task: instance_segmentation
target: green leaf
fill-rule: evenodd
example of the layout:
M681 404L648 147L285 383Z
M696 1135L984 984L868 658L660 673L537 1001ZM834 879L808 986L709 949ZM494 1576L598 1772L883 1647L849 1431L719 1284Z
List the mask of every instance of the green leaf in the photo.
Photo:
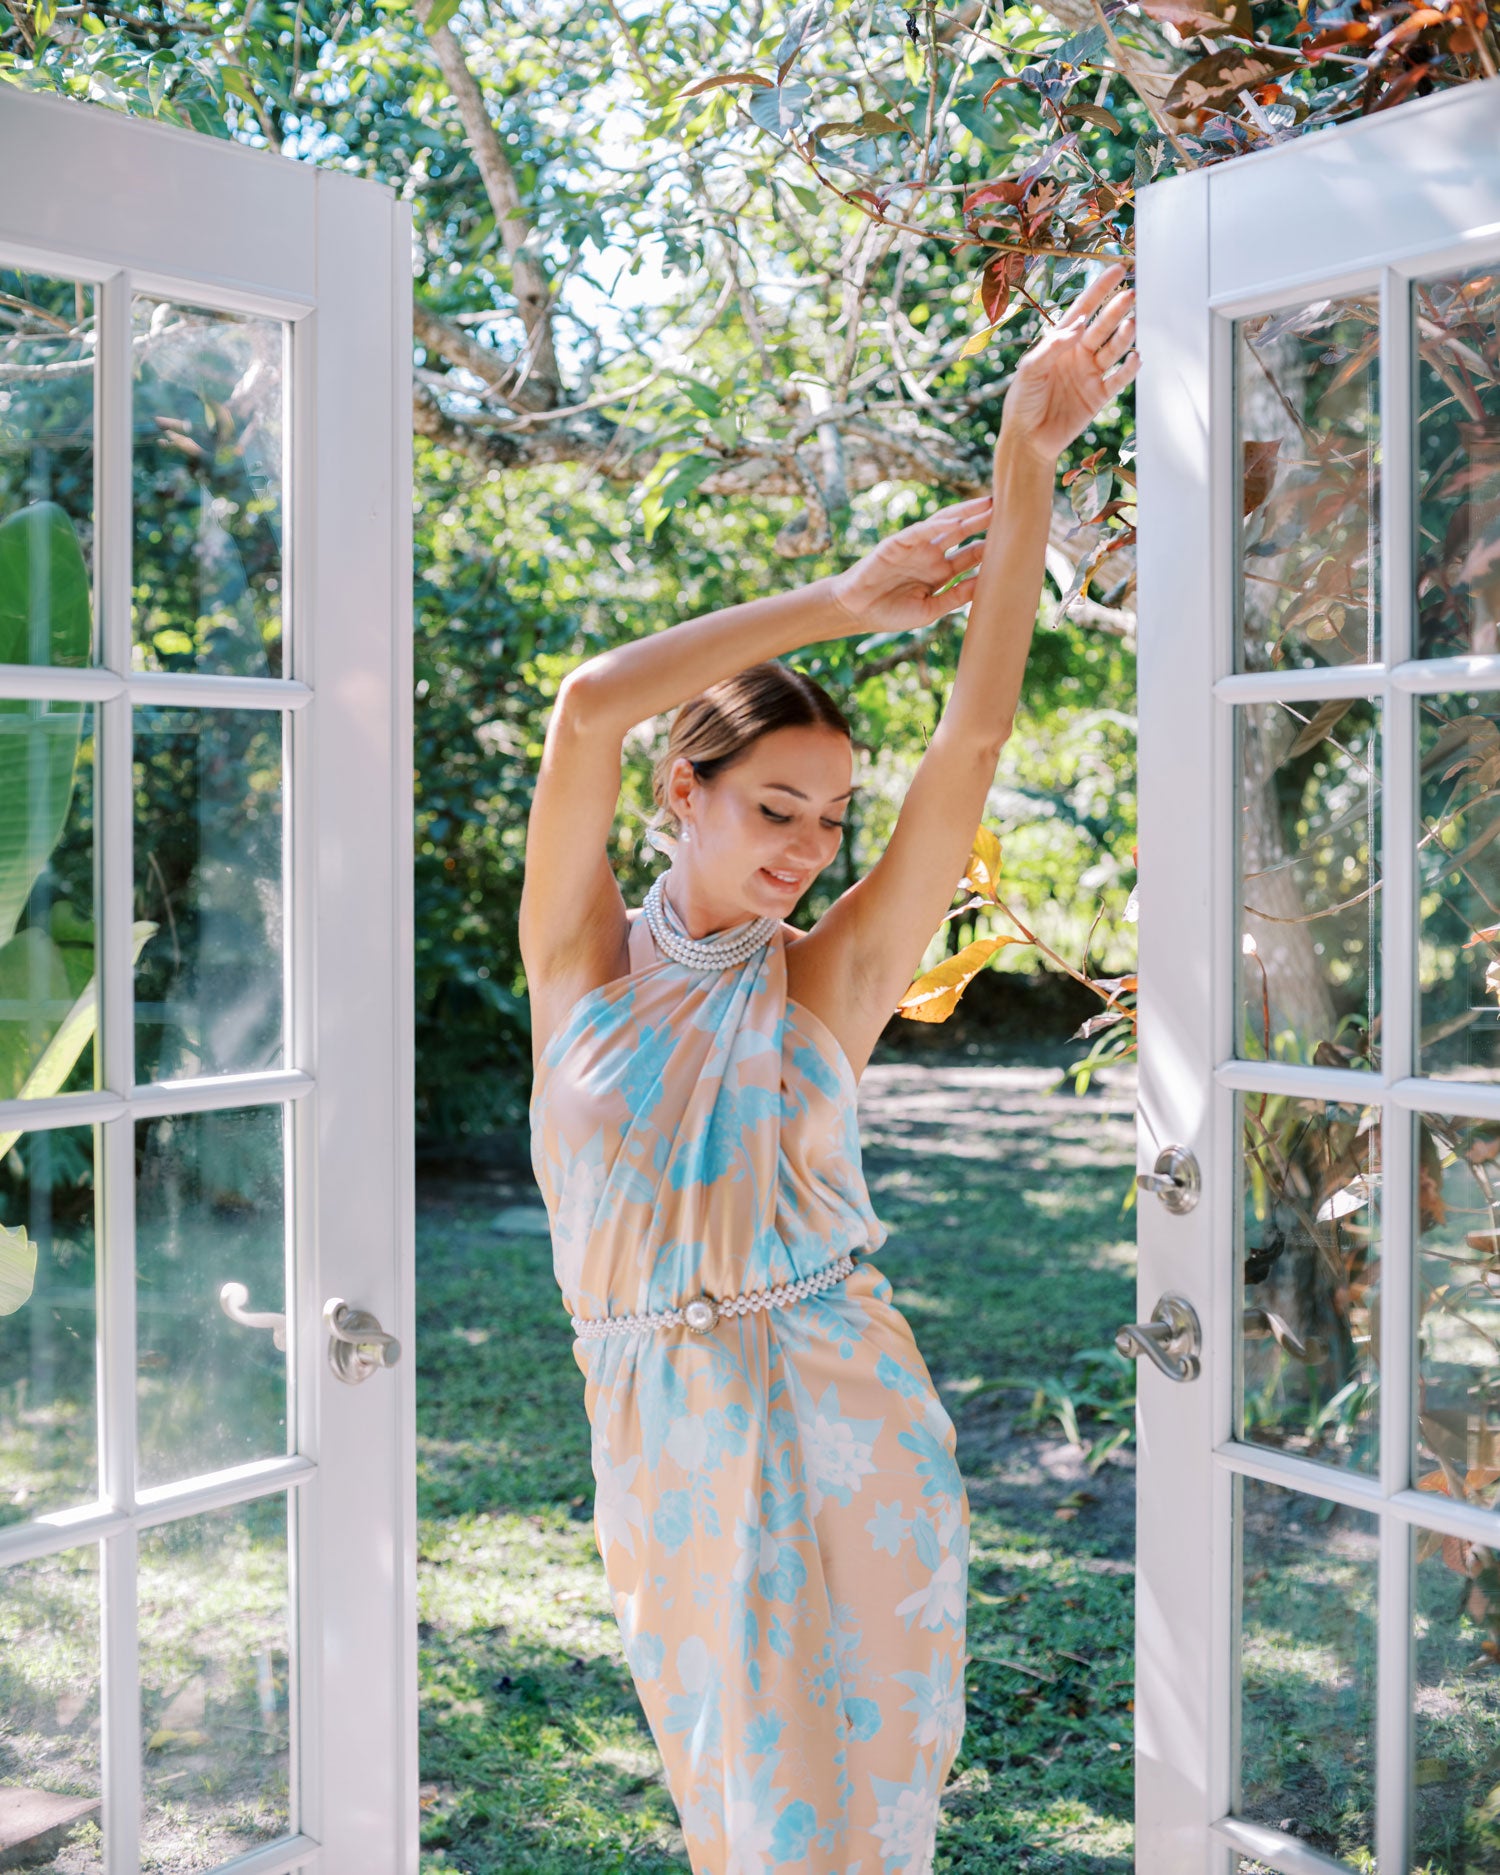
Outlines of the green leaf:
M0 703L0 945L14 935L30 892L62 835L70 807L84 714L83 705L13 699ZM88 574L72 523L62 509L49 502L19 510L0 525L0 662L74 667L87 664L92 635Z
M33 1290L37 1260L37 1246L29 1237L24 1227L10 1227L0 1224L0 1316L10 1315L18 1311L29 1299Z
M97 1026L97 979L91 975L21 1087L17 1097L23 1099L43 1099L57 1094L63 1087ZM152 921L137 921L132 927L132 964L137 962L145 945L160 927ZM0 1160L8 1154L22 1135L20 1130L0 1133Z
M749 102L749 114L760 127L776 135L783 135L799 123L811 100L811 88L800 79L775 88L757 90Z
M1096 24L1071 36L1059 45L1050 49L1048 56L1060 64L1076 66L1097 65L1104 61L1108 50L1108 40L1103 28Z
M457 11L458 0L433 0L426 22L426 30L429 35L434 34L442 27L447 25Z
M42 502L19 510L0 523L0 663L80 667L88 663L91 646L91 608L88 572L73 524L65 512L52 502Z

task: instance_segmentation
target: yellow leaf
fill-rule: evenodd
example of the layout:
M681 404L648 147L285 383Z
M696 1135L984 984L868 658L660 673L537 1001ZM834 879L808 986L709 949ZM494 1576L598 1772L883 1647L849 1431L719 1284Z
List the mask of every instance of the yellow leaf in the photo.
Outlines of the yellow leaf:
M981 352L987 347L996 328L992 325L985 327L971 335L966 341L959 354L960 358L971 357Z
M0 1316L16 1313L29 1299L33 1289L37 1259L37 1247L24 1226L10 1227L0 1224Z
M969 983L999 949L1024 941L1018 937L1002 936L977 939L914 981L897 1006L897 1013L910 1020L941 1023L952 1014Z
M998 892L1001 873L1001 844L997 835L990 829L981 825L975 836L973 848L962 885L993 902Z

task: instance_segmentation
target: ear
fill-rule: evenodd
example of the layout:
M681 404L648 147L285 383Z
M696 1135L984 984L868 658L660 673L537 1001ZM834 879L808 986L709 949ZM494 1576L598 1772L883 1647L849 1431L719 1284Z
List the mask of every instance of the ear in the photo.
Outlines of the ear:
M697 779L690 760L684 756L677 756L672 762L666 780L666 803L684 830L690 818L690 808Z

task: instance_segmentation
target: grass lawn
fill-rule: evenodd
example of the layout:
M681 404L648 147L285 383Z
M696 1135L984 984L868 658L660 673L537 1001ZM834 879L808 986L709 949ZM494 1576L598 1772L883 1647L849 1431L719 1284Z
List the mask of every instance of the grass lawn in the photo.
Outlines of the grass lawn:
M1131 1146L1128 1087L1051 1095L1056 1070L995 1068L975 1060L919 1066L877 1062L861 1089L867 1173L877 1212L892 1228L881 1257L955 1422L973 1510L967 1732L942 1813L938 1870L1123 1875L1131 1868L1131 1645L1133 1476L1127 1453L1091 1474L1055 1424L1039 1432L1019 1425L1037 1382L1061 1372L1077 1349L1104 1346L1133 1309L1133 1218L1121 1210ZM536 1198L498 1178L427 1186L420 1216L418 1261L424 1870L468 1870L473 1875L605 1875L609 1871L687 1871L674 1813L619 1647L591 1530L592 1491L582 1387L544 1236L494 1227L498 1212Z

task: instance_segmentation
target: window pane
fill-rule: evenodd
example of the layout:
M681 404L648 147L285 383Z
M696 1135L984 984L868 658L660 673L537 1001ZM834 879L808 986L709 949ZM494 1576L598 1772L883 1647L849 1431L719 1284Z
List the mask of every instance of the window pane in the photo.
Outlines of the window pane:
M192 711L142 707L135 714L137 932L150 925L136 975L136 1074L139 1082L280 1067L283 1059L283 820L281 715L265 711Z
M284 1498L274 1497L146 1530L139 1541L139 1598L143 1768L142 1867L193 1875L291 1832L288 1729L290 1639L287 1511Z
M1262 1095L1240 1095L1243 1147L1242 1266L1243 1278L1239 1437L1354 1471L1371 1474L1378 1464L1378 1365L1374 1326L1378 1310L1380 1137L1377 1108Z
M94 1085L94 712L89 705L0 699L0 1099L39 1097Z
M285 1180L282 1109L268 1108L164 1117L137 1126L138 1415L140 1483L147 1488L287 1451L287 1359L285 1346L286 1272ZM272 1323L246 1322L245 1315L272 1315Z
M1241 664L1248 671L1378 661L1378 304L1372 296L1329 300L1237 322L1235 355L1239 474Z
M0 1525L93 1501L98 1495L96 1397L94 1144L91 1127L22 1134L0 1132Z
M100 1595L98 1546L94 1544L0 1571L0 1817L8 1826L0 1836L16 1857L5 1856L3 1866L53 1869L60 1875L98 1875L103 1869L101 1810Z
M1418 478L1417 539L1418 654L1423 657L1500 652L1500 270L1492 265L1413 286L1413 321L1418 345L1416 443Z
M1451 695L1419 698L1420 813L1418 834L1420 1030L1418 1052L1419 1073L1492 1081L1500 1074L1500 815L1500 696Z
M1425 1531L1415 1531L1415 1725L1413 1747L1414 1866L1428 1875L1486 1875L1500 1865L1500 1686L1495 1663L1500 1656L1500 1562L1497 1551Z
M194 670L253 676L281 676L284 577L283 542L284 326L278 321L138 299L134 305L135 664L140 669Z
M95 355L94 290L86 285L0 268L0 663L82 666L90 661L92 646Z
M1293 1835L1324 1854L1349 1859L1373 1849L1377 1570L1376 1517L1252 1480L1238 1478L1242 1615L1241 1660L1242 1794L1238 1814Z
M1417 1486L1489 1506L1500 1481L1500 1123L1432 1115L1419 1117L1419 1287L1417 1391Z
M1241 923L1239 1053L1244 1057L1353 1068L1373 1067L1380 994L1378 708L1367 701L1337 701L1320 705L1257 704L1239 710Z

